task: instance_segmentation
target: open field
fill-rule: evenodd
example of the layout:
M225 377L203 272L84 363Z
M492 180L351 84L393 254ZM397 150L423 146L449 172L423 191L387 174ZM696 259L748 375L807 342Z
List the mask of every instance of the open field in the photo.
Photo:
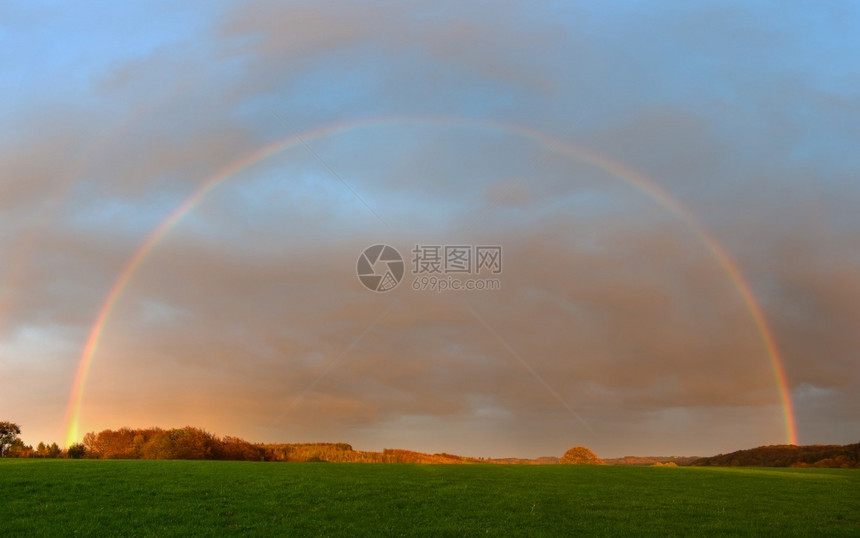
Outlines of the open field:
M468 465L302 464L188 461L0 460L0 520L5 534L209 535L226 534L380 535L385 536L459 534L550 536L568 534L608 535L637 534L860 535L860 472L848 470Z

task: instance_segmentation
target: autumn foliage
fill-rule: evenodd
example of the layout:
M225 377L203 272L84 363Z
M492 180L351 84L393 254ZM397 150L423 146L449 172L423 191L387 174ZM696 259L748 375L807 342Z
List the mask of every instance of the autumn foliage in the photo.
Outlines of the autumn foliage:
M585 465L602 465L605 463L599 458L589 449L585 447L577 446L568 450L559 461L560 464Z
M347 443L302 443L300 444L276 444L260 445L272 461L311 462L383 463L471 463L479 460L442 453L438 454L429 454L399 449L385 449L381 452L363 451L356 451Z
M586 447L578 446L569 449L561 458L545 457L534 459L506 458L495 459L465 457L444 453L429 454L401 449L385 449L380 452L355 450L348 443L323 443L253 444L240 438L230 436L220 437L197 427L165 429L154 427L142 429L125 428L87 433L82 441L63 450L55 444L39 443L36 448L24 444L19 437L22 428L11 422L0 422L0 457L31 458L151 459L311 462L456 464L475 463L549 465L556 464L585 465L660 465L797 467L860 468L860 443L851 445L814 445L806 446L784 445L765 446L706 458L672 457L628 457L602 460Z
M98 433L92 432L85 435L83 444L86 449L86 457L101 459L164 459L316 462L383 463L467 463L479 460L446 454L425 454L406 450L386 449L381 452L370 452L356 451L347 443L253 444L239 438L227 436L222 438L198 428L190 427L166 430L160 428L105 430Z
M783 445L764 446L706 458L702 458L693 462L693 466L747 466L770 467L814 467L837 468L860 468L860 443L849 445L811 445L807 446Z
M259 446L251 444L241 439L229 436L222 438L198 428L190 427L165 430L160 428L138 429L123 428L118 430L104 430L98 433L91 432L85 435L83 443L86 448L87 457L102 459L174 459L197 460L232 460L261 461L266 459L265 451Z

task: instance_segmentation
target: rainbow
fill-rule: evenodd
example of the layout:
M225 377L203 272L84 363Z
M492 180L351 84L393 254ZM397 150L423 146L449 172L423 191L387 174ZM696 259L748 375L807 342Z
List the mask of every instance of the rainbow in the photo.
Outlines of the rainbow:
M552 137L533 128L499 122L448 117L385 117L335 124L288 137L268 144L237 161L208 179L157 226L151 232L128 260L106 297L91 328L79 359L65 415L66 446L78 441L81 411L85 386L103 331L112 311L135 272L158 243L217 186L246 169L267 158L288 148L330 135L368 127L407 125L448 126L485 129L518 135L534 140L546 148L582 160L590 165L608 172L647 195L664 209L683 222L704 245L734 286L742 299L759 333L776 381L785 425L786 443L797 444L797 432L789 385L773 334L753 293L734 260L719 243L680 202L639 172L596 153Z

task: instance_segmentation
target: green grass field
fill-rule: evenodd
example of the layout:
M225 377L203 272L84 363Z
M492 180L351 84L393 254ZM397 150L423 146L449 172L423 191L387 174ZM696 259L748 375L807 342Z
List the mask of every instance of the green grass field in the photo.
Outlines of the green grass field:
M646 534L663 535L860 535L860 472L852 470L685 468L454 465L306 464L182 461L0 460L0 527L5 535L179 535L263 534L404 536L423 535L515 535L530 536Z

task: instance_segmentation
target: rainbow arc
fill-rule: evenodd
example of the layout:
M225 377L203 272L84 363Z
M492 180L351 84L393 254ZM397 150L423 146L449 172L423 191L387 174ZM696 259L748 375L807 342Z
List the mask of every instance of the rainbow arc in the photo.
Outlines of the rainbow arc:
M797 430L787 377L774 337L761 308L737 264L715 238L679 201L640 172L592 151L552 137L533 128L496 122L446 117L387 117L346 123L341 123L287 137L264 146L212 176L156 226L127 261L101 305L79 358L65 416L66 446L78 441L82 406L86 384L102 336L114 308L138 269L155 247L182 219L196 208L213 189L245 170L273 155L295 146L336 134L376 126L421 125L487 129L522 136L535 141L548 149L580 160L608 173L642 192L664 209L684 223L702 243L738 292L759 334L777 385L783 414L786 443L797 444Z

